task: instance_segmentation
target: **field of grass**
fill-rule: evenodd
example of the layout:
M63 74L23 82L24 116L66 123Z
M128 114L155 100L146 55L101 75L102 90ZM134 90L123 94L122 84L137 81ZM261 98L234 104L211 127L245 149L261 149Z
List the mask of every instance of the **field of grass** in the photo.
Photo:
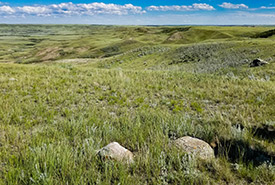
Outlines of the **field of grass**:
M275 178L275 49L275 38L273 34L274 27L254 27L170 26L141 27L131 26L47 25L0 25L0 184L275 184ZM205 161L191 157L173 150L169 146L172 140L186 135L200 138L212 145L215 151L216 158L210 161ZM96 151L114 140L134 153L136 163L128 165L115 161L100 161L96 155ZM250 68L249 63L256 58L262 58L270 63L265 66Z

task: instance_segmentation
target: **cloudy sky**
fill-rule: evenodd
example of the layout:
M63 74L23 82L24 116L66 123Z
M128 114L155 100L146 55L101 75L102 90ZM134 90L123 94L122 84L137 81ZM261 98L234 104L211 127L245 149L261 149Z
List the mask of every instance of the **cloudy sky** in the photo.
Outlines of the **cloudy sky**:
M50 0L45 1L39 0L11 0L0 2L0 23L26 23L69 24L93 24L148 25L174 25L181 24L218 25L253 24L275 24L275 0L187 0L156 0L152 1L146 0L104 0L98 1L78 0L74 1Z

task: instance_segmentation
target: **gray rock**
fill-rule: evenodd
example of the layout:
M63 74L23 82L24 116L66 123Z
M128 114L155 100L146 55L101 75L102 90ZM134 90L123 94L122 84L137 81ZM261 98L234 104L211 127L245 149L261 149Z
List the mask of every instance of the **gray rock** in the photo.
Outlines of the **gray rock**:
M210 145L204 141L199 139L187 136L180 138L173 141L173 145L183 152L193 155L194 155L202 159L211 159L215 158L214 151Z
M127 163L129 164L134 162L134 157L132 152L127 149L123 147L118 143L116 142L112 142L98 151L97 154L103 159L110 159L118 161Z
M250 67L256 67L264 65L269 64L268 62L258 58L254 60L250 63Z

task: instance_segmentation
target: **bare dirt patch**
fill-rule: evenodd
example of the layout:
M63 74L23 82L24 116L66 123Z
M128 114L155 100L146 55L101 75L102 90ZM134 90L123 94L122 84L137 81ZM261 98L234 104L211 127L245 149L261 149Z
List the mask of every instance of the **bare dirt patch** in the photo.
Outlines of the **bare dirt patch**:
M58 47L51 47L37 53L37 56L42 57L41 60L45 61L46 60L51 60L56 58L60 56L59 49Z
M79 58L77 59L64 59L53 61L56 63L82 63L95 62L99 60L95 59L83 58Z

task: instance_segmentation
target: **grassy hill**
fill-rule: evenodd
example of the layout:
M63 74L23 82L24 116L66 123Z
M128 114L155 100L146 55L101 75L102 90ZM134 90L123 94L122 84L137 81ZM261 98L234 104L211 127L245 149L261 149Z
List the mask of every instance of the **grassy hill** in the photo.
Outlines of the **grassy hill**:
M208 184L274 184L275 180L275 136L275 77L274 48L275 44L273 36L265 38L260 37L271 31L275 27L258 27L168 26L111 26L67 25L0 25L0 184ZM210 144L215 151L216 159L209 161L190 158L183 154L173 150L169 146L172 140L187 135L202 139ZM97 150L113 141L117 141L135 154L135 163L129 166L115 161L104 162L98 159L95 154ZM264 66L252 68L248 65L254 58L261 58L271 63Z

